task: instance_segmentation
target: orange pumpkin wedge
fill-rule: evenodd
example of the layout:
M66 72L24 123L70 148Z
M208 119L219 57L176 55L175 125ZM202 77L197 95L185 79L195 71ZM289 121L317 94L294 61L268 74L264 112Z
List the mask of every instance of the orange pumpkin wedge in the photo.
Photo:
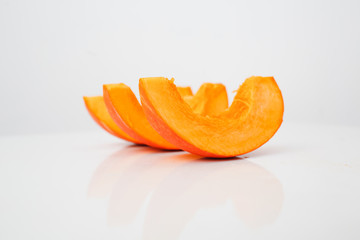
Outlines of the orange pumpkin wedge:
M106 108L104 100L102 96L98 96L88 97L84 96L83 99L85 103L85 105L90 115L97 124L109 133L117 137L137 144L141 144L140 142L136 140L131 137L120 128L118 127L111 117Z
M121 84L109 84L103 85L103 95L105 102L105 104L111 117L120 128L130 136L140 142L149 146L162 149L174 150L179 148L162 138L151 126L146 118L142 107L137 99L135 95L129 87L124 84L120 83Z
M273 77L251 77L245 80L238 90L233 102L229 108L216 116L203 116L194 112L189 105L185 103L177 92L176 87L173 81L160 77L158 78L144 78L140 79L139 87L142 105L147 118L155 130L168 141L182 149L195 154L207 157L220 158L231 157L247 153L256 149L265 143L276 133L282 122L284 107L282 95L280 90Z
M145 144L156 148L165 149L179 149L177 146L172 144L166 140L151 126L146 117L142 107L134 94L130 88L124 84L120 83L121 84L108 84L103 86L103 94L105 101L105 103L111 116L118 126L130 136L139 141ZM201 106L212 107L218 105L223 106L222 111L226 109L227 105L227 97L225 87L220 84L213 86L215 84L206 84L208 85L199 89L208 89L205 91L199 91L194 97L191 90L181 91L182 88L176 88L175 94L179 95L180 98L185 97L189 97L187 101L195 106ZM214 95L224 95L225 92L226 101L222 98L215 97ZM210 111L206 108L202 108L198 107L199 111ZM215 101L220 103L211 103ZM215 110L219 111L220 107Z

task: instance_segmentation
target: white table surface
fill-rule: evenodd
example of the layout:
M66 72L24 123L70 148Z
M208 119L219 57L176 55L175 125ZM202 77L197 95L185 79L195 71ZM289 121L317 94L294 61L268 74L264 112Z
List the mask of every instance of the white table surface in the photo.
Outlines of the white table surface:
M0 136L0 239L179 239L360 239L360 127L301 125L284 123L275 137L259 149L239 158L224 160L209 160L183 152L164 152L145 147L131 145L113 137L94 125L94 132L46 135L10 136Z

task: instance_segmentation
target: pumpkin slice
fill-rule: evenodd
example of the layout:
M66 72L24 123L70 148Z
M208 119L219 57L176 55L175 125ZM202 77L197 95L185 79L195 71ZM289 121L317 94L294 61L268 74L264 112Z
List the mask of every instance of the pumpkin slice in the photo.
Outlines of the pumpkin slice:
M247 153L256 149L265 143L276 133L282 122L284 107L282 95L273 77L249 77L239 88L232 104L227 110L216 116L203 116L193 111L189 105L185 103L177 92L176 87L172 80L160 77L161 78L144 78L140 79L139 87L142 105L145 113L150 123L158 133L171 143L186 151L203 156L218 158L231 157Z
M134 143L141 144L140 142L131 137L120 128L118 127L111 117L106 108L104 100L102 96L98 96L88 97L84 96L83 99L85 103L85 105L90 115L96 123L105 130L111 134L122 139L129 141Z
M123 129L128 135L145 144L156 148L165 149L179 149L177 146L172 144L159 135L154 128L150 125L140 104L136 97L130 88L124 84L120 83L121 84L108 84L103 86L103 93L106 105L111 116L119 127ZM175 88L175 93L181 98L181 96L188 97L188 103L196 107L196 109L202 113L215 113L219 111L224 111L227 107L227 96L225 87L220 84L206 84L206 86L202 86L195 96L191 96L192 92L189 87L185 88ZM217 106L217 108L213 111L208 109ZM182 91L183 89L188 89L184 91ZM214 96L219 95L223 97ZM214 101L220 103L213 103Z
M146 118L142 107L137 99L135 95L129 87L122 83L118 84L109 84L103 85L103 95L105 102L105 104L111 117L120 128L130 136L140 142L149 146L157 148L173 150L171 149L177 149L179 148L170 143L161 137L151 126ZM179 94L176 89L175 87L177 94Z

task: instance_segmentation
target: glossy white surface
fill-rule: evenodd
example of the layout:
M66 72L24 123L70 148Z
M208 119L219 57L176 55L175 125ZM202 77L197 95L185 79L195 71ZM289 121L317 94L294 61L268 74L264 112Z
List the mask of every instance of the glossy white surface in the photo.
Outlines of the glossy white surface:
M212 160L181 152L163 152L144 147L130 145L114 138L101 130L91 133L0 137L0 213L0 239L215 239L360 239L359 223L360 219L360 171L359 142L360 128L284 124L272 140L254 152L238 158L223 160Z

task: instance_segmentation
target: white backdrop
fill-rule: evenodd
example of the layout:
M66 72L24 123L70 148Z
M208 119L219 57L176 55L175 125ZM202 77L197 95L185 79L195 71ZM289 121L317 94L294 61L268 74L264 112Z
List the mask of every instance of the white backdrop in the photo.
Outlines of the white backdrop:
M103 83L125 82L136 92L139 77L156 76L174 77L178 85L191 85L195 92L202 82L221 82L225 84L229 92L238 88L245 78L254 75L270 75L275 77L283 93L285 102L285 121L325 124L337 124L360 125L360 17L360 0L328 1L323 0L285 1L248 0L244 1L141 1L77 1L73 0L59 1L0 0L0 107L1 111L0 134L44 133L49 132L88 130L96 128L83 106L82 95L101 95Z

